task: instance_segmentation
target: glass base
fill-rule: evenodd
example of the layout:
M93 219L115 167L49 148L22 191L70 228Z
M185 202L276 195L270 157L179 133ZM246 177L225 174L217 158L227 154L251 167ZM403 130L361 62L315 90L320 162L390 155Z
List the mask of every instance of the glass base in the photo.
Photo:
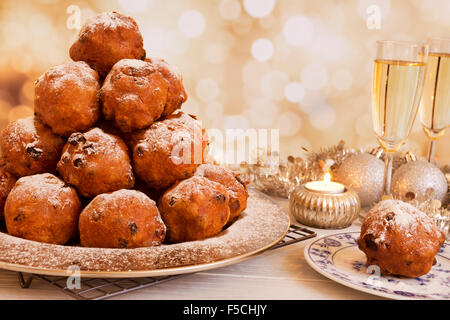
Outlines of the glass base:
M404 144L406 139L403 140L399 142L392 142L384 140L381 137L377 136L377 139L379 143L383 149L386 153L394 153L398 151L400 147Z

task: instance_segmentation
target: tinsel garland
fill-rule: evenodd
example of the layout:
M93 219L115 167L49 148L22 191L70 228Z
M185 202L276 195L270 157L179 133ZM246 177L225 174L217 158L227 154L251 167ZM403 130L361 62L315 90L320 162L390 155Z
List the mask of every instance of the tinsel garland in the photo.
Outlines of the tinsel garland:
M241 163L240 167L241 177L249 182L253 186L261 191L270 195L287 198L292 190L298 185L311 181L322 180L324 175L327 171L331 172L333 176L336 176L336 172L346 158L352 155L360 154L365 152L378 157L384 161L385 154L380 147L369 149L356 150L346 146L345 141L340 141L337 145L325 148L321 148L319 152L313 152L302 147L307 156L301 157L289 156L286 161L278 162L273 160L278 158L278 154L271 154L263 150L258 150L256 164ZM445 200L442 202L433 198L431 194L425 201L412 200L410 203L429 215L435 222L439 229L446 234L448 240L450 236L450 185ZM394 155L393 166L394 171L407 162L419 160L415 155L410 152L399 152ZM450 165L443 166L438 163L434 164L446 175L448 183L450 184Z
M278 165L272 165L275 163L274 159L279 154L271 154L264 150L259 150L257 154L257 160L255 164L241 163L240 170L242 178L250 182L252 186L270 195L287 198L290 193L297 185L316 180L322 180L325 173L329 171L335 176L336 171L346 158L352 155L364 153L369 153L378 157L383 160L385 155L381 147L369 148L359 150L351 148L346 145L345 141L341 140L337 145L322 148L317 152L310 151L305 148L301 149L307 154L302 157L289 156L286 161L280 161ZM413 161L418 159L412 152L399 152L394 155L393 166L394 171L402 165L409 161ZM450 189L446 198L441 207L445 215L450 209ZM450 174L450 169L449 165L443 166L438 163L436 165L446 174Z
M438 227L446 236L447 240L450 240L450 206L448 206L448 203L443 205L439 200L433 199L427 199L426 201L422 202L415 200L410 201L409 203L416 207L420 210L424 212L431 218L432 218ZM447 200L448 202L449 195L447 195Z
M278 166L270 165L273 155L262 151L259 152L256 164L241 163L240 168L241 174L243 178L248 180L254 187L268 194L287 198L289 194L297 185L307 183L305 182L316 180L321 180L328 169L333 171L337 169L338 167L346 157L359 151L346 147L345 142L341 141L338 145L326 148L322 148L319 152L315 153L303 148L301 149L308 154L306 157L299 157L289 156L286 161L280 161Z

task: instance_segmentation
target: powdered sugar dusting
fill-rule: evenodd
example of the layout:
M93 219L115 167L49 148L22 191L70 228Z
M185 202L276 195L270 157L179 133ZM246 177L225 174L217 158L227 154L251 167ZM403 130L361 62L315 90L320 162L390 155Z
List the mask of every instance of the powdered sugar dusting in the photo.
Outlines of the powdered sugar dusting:
M71 205L72 196L76 196L75 189L67 187L63 181L50 173L44 173L31 176L26 176L19 179L11 192L14 196L16 202L23 203L32 195L33 195L39 199L45 199L45 201L49 207L59 207L63 210L66 206ZM68 195L63 203L61 201L63 194ZM16 192L14 191L20 187L21 192Z
M372 234L376 243L379 243L385 241L388 230L393 230L394 228L405 235L406 238L410 238L421 228L426 232L434 235L438 232L434 223L427 215L410 204L397 200L386 200L379 203L371 209L364 220L363 225L368 227L365 231L366 234Z
M68 87L76 86L88 92L99 90L98 77L95 71L91 69L87 63L83 61L78 61L74 62L72 61L61 65L51 67L51 68L37 79L37 86L44 82L46 91L51 90L54 92L60 92Z
M102 30L110 30L114 31L120 28L135 28L137 27L133 20L129 17L123 15L116 12L105 12L96 16L89 18L84 25L80 32L81 36L85 33L89 34L96 31L97 29Z
M288 228L290 221L284 210L261 194L250 189L250 195L247 209L236 222L217 236L203 240L145 248L131 249L106 249L73 247L44 244L21 239L0 233L0 261L10 263L40 268L64 270L73 265L78 265L83 271L127 271L150 270L192 265L212 262L241 255L269 245L282 236Z
M127 203L129 201L137 204L142 207L147 207L155 204L154 200L151 199L142 192L135 190L125 189L121 189L113 192L101 194L96 197L97 199L101 199L106 202L111 206L116 208L120 208L123 202Z
M34 140L32 147L37 144L36 143L40 138L38 134L36 129L34 117L28 117L26 118L19 119L12 123L7 126L7 128L3 130L3 136L2 138L9 147L11 151L17 152L21 152L26 149L28 144L25 142L30 140ZM21 144L17 143L20 142Z

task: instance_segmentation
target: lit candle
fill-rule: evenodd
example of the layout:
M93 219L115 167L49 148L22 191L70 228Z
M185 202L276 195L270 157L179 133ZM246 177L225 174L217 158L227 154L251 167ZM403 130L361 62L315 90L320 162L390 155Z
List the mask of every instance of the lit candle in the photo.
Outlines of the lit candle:
M330 194L335 194L344 193L345 191L345 186L339 183L335 182L331 182L331 177L330 173L326 172L325 176L323 181L317 181L309 182L304 185L307 190L315 192Z

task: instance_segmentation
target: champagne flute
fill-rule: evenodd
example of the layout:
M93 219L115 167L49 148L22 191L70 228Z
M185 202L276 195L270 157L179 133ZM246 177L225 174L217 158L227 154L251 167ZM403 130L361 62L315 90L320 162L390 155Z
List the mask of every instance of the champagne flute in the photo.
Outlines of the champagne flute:
M393 41L377 41L377 54L374 64L372 106L373 127L379 142L385 152L384 196L391 196L390 190L392 171L392 161L393 155L405 141L409 135L417 113L422 93L426 63L428 52L428 47L425 43L415 42Z
M431 39L428 41L429 49L429 55L425 75L425 79L422 99L419 113L423 128L429 139L431 139L428 157L428 161L432 162L434 157L436 141L443 136L446 130L450 125L450 39Z

